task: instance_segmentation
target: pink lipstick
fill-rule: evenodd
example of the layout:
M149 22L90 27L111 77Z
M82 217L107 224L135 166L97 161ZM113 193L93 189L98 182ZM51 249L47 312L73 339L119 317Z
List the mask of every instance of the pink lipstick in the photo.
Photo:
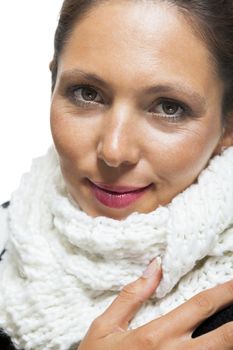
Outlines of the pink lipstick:
M144 195L144 193L153 185L151 184L144 187L121 186L113 186L97 182L93 183L93 182L89 180L90 187L95 198L101 203L106 206L110 208L124 208L128 206Z

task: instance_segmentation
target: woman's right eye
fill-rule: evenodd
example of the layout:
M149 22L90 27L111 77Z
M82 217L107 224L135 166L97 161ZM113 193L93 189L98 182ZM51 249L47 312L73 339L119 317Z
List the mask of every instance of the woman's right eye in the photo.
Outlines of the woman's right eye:
M85 105L96 104L103 104L103 99L99 93L92 87L86 86L82 86L78 87L71 88L69 94L72 99L77 105L81 105L81 106Z

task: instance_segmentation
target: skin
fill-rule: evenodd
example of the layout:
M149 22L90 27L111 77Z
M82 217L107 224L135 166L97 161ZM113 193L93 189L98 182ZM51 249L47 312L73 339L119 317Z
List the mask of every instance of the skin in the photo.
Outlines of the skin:
M204 42L199 39L190 26L174 7L170 7L164 2L154 4L150 2L129 2L117 0L96 6L84 19L77 23L59 60L57 79L51 105L51 127L53 139L60 158L61 169L69 192L73 198L83 210L93 217L102 215L121 220L135 211L146 213L168 203L179 193L194 182L201 171L212 157L220 152L222 148L232 145L232 134L221 123L221 109L223 94L223 83L216 73L216 69L209 51ZM128 325L140 307L153 293L160 283L162 272L154 259L145 274L135 282L125 286L109 308L93 322L80 345L78 350L175 350L200 349L225 350L233 348L232 322L227 324L212 332L195 339L191 337L193 330L205 319L233 301L232 291L233 285L232 281L198 294L182 305L166 315L134 330L128 330ZM113 185L145 186L152 183L153 187L139 200L125 209L111 209L99 203L93 196L87 184L87 178ZM174 108L174 101L187 105L188 109L177 118L164 112L165 100L173 101L172 111ZM85 102L78 86L90 84L98 93L90 105ZM103 82L101 83L92 77L86 75L90 73Z
M170 202L176 195L192 184L213 155L217 154L224 143L224 132L221 122L221 106L223 94L223 84L218 76L209 51L204 42L200 40L176 8L163 3L156 4L150 3L112 1L106 4L97 6L83 19L77 23L59 60L57 80L51 102L51 129L54 143L59 154L62 172L70 194L83 210L93 217L101 215L121 220L133 212L147 213ZM101 182L113 185L144 187L152 183L152 187L139 199L126 208L121 209L109 208L98 201L93 195L87 182L87 178L94 182ZM90 84L98 93L91 103L80 106L78 101L86 102L79 90L70 92L71 87ZM163 113L164 106L161 100L171 101L178 110L173 116ZM91 77L85 76L92 73L105 83L100 83ZM188 112L174 103L188 105Z
M157 268L153 261L150 267L150 274L142 277L136 281L126 286L105 312L96 319L95 319L77 350L126 350L130 349L135 350L205 350L229 350L233 349L233 322L230 322L219 328L196 338L192 338L192 334L194 330L202 321L215 313L219 309L231 304L233 300L232 294L233 286L232 281L226 283L198 294L188 301L167 314L136 329L132 330L128 330L128 325L144 301L150 297L159 284L161 276L161 270Z

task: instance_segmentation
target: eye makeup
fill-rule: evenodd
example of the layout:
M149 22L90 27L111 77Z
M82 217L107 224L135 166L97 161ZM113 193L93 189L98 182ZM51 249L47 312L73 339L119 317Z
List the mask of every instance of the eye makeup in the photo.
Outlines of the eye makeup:
M140 96L145 95L163 95L172 94L182 97L185 102L195 106L195 108L204 111L206 110L206 102L204 97L198 92L194 90L183 81L170 81L172 82L158 83L152 84L149 86L138 86L138 93ZM60 83L58 84L62 86L73 85L87 85L91 86L96 87L101 91L105 91L105 93L113 94L113 91L111 83L103 79L98 75L92 72L87 72L78 68L73 69L69 69L61 73L61 76L59 77Z
M79 86L74 86L69 89L66 93L66 94L75 105L80 106L86 106L96 104L104 104L104 100L102 96L98 91L97 89L90 85L77 85Z
M166 122L173 123L183 122L190 118L195 118L194 114L191 108L189 107L185 104L181 102L174 100L166 98L159 98L153 105L149 110L149 113L155 118L164 119Z
M155 119L160 120L166 123L171 124L176 124L183 123L191 119L195 119L199 118L191 108L182 102L170 98L164 97L160 97L153 101L150 107L146 108L145 112L150 115ZM63 95L66 98L76 107L80 109L87 110L93 110L105 107L108 104L103 97L102 93L98 91L98 89L91 85L87 84L81 84L79 85L72 85L67 87Z
M205 99L197 93L184 86L179 83L176 84L172 83L170 85L166 84L162 85L151 86L148 88L141 87L139 86L135 95L135 99L141 100L150 98L152 101L148 107L143 103L140 108L156 118L161 119L169 123L177 123L192 119L197 119L205 114L206 108ZM113 90L109 84L95 74L90 74L76 69L74 70L62 73L58 87L59 94L69 100L72 104L78 108L88 109L101 107L113 104ZM96 98L92 99L87 99L83 98L85 90L96 94ZM170 110L166 108L170 105L171 110L175 108L175 113L166 113ZM138 105L140 106L140 101Z

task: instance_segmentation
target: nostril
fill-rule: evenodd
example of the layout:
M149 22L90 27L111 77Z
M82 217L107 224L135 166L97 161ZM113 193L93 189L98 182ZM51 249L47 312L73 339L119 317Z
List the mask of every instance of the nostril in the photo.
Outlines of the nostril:
M120 148L119 147L115 147L113 143L109 142L106 142L107 141L106 138L104 143L102 140L98 145L97 150L97 157L103 161L110 167L117 167L124 161L123 158L124 157L122 152Z
M122 166L122 165L127 166L131 166L136 164L138 160L132 155L127 154L127 152L122 152L116 153L118 152L113 152L109 149L107 150L105 150L98 152L98 159L102 160L104 163L110 167L112 167L116 168Z
M99 157L99 159L101 159L104 163L110 167L114 167L115 168L120 166L122 162L121 163L120 159L117 159L112 156L108 154L109 155L103 154L102 153Z
M114 129L114 132L107 132L107 129L102 135L97 146L97 157L106 163L110 167L118 167L123 164L126 165L134 165L138 162L139 158L139 153L140 155L139 148L137 142L137 138L130 137L129 132L124 129L119 130Z

